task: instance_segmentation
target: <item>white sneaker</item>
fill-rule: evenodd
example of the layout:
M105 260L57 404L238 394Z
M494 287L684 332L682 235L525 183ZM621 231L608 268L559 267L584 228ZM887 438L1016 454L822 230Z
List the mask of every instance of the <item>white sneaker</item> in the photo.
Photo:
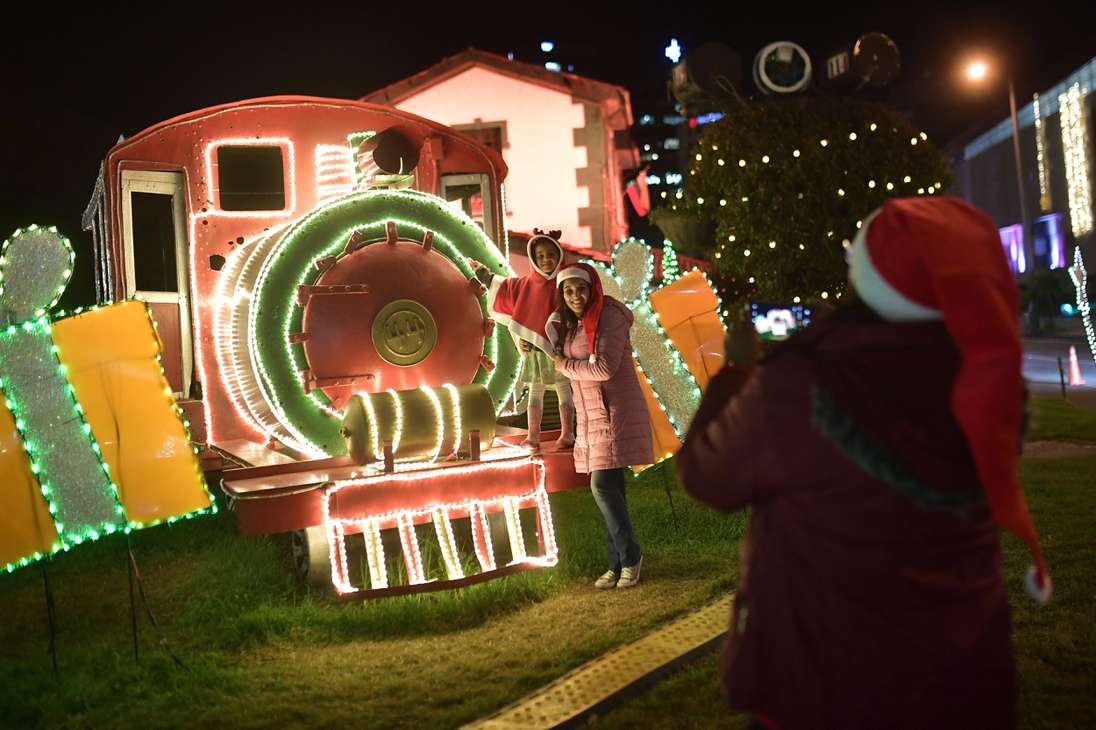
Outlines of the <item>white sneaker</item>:
M623 568L619 581L616 582L616 588L629 588L635 586L640 580L641 570L643 559L643 558L633 566Z
M594 584L595 588L600 589L606 589L615 587L618 583L619 576L616 572L609 570L597 579Z

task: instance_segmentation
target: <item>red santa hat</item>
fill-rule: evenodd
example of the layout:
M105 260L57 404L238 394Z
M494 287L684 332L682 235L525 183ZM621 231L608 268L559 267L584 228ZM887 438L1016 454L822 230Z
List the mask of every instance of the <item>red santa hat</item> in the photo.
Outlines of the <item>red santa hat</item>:
M596 270L588 264L581 262L568 265L557 274L558 288L562 288L567 279L578 279L586 282L590 287L590 293L586 308L581 318L583 328L590 352L590 362L596 362L596 352L597 328L604 302L604 295L601 280ZM558 310L549 320L547 327L549 337L555 343L556 332L554 328L558 328L561 318Z
M1018 289L1007 263L996 226L988 216L967 203L954 198L938 197L890 200L865 221L852 246L849 259L849 279L859 298L887 321L942 320L960 352L961 362L951 397L951 409L968 442L995 521L1027 542L1033 561L1025 582L1028 592L1043 604L1050 598L1051 583L1031 517L1017 481L1023 385L1021 370L1022 349L1018 324Z

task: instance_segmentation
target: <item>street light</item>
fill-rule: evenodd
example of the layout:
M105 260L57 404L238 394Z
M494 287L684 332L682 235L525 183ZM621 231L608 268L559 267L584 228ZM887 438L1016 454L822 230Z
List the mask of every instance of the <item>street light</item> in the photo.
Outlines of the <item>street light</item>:
M983 62L979 61L974 61L968 67L967 72L968 78L974 81L979 81L987 75L988 69L987 65Z
M1017 185L1021 217L1023 251L1024 251L1024 268L1020 273L1026 273L1034 262L1034 251L1030 233L1030 225L1024 191L1017 116L1014 86L1011 75L1007 79ZM980 82L988 76L990 72L989 65L984 60L974 60L967 65L966 72L967 78L976 83Z

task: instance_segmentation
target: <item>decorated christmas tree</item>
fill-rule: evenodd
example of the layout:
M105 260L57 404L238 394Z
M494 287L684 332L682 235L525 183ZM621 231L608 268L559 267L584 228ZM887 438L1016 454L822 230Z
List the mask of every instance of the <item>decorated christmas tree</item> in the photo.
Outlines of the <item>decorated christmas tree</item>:
M886 105L846 98L801 97L745 104L728 111L724 119L708 125L692 152L684 197L675 204L676 211L708 224L710 235L700 242L721 277L742 284L741 294L769 301L790 302L839 298L846 288L845 254L864 218L890 197L941 194L949 186L952 175L943 155L908 121Z

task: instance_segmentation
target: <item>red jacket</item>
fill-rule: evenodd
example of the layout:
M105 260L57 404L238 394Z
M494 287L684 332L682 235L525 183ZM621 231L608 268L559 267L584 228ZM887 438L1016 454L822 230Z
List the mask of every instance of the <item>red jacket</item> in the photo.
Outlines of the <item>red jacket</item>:
M726 367L711 383L675 463L682 486L697 499L723 512L752 507L742 548L739 586L724 658L724 689L732 706L764 714L782 728L1001 728L1014 724L1015 680L998 533L985 502L968 446L948 406L959 357L942 323L890 324L851 309L819 322L777 348L753 373Z

